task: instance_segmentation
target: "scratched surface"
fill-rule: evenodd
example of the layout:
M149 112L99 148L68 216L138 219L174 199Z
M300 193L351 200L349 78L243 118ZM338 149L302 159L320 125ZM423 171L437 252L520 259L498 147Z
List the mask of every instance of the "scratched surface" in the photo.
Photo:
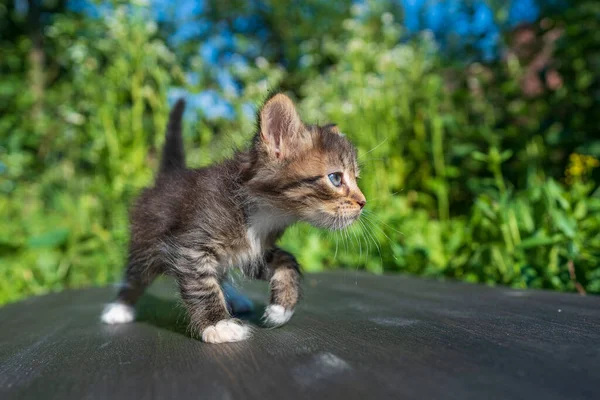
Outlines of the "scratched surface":
M98 319L103 303L113 299L115 288L79 290L35 298L0 308L0 399L139 399L148 398L201 399L369 399L373 398L440 399L600 399L600 298L532 291L524 291L428 281L399 276L379 277L341 273L306 276L304 281L305 297L289 325L275 330L257 329L250 341L224 345L207 345L185 336L185 317L178 306L171 281L156 283L139 305L139 321L131 325L103 326ZM255 323L267 296L266 285L252 282L243 285L256 303L257 312L247 317Z

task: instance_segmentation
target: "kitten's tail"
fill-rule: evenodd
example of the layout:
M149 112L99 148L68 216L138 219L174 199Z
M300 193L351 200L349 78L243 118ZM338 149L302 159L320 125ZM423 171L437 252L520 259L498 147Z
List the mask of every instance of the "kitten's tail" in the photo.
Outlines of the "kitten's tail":
M178 169L185 169L185 157L182 136L182 117L185 107L185 99L179 99L171 111L169 117L166 133L166 138L163 150L159 173L163 173Z

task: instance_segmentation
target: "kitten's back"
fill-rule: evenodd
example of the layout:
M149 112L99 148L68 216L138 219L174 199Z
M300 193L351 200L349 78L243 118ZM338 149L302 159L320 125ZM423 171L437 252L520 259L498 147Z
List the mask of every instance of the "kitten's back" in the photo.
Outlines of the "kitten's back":
M245 220L242 204L236 200L236 195L240 189L240 179L234 159L227 162L200 169L180 169L160 174L154 186L143 191L137 200L131 212L132 239L145 241L159 239L169 235L176 236L181 232L195 231L201 233L205 231L215 235L228 232L228 236L233 240L230 234L244 226Z

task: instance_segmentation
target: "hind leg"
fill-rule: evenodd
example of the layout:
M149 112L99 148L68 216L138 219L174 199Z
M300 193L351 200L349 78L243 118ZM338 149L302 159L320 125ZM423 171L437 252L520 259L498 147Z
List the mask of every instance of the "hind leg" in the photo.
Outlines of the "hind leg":
M104 323L111 324L131 323L135 318L135 305L140 296L144 293L145 289L149 286L158 274L157 268L149 267L143 268L137 263L130 259L123 282L121 286L115 301L107 305L102 312L101 319Z

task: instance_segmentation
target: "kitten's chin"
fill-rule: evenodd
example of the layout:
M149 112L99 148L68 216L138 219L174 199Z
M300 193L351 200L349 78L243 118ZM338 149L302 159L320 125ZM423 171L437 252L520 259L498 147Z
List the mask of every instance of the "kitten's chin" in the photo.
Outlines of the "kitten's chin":
M353 216L344 217L326 214L324 213L318 215L312 216L305 221L318 228L322 228L334 231L343 229L349 226L359 218L360 214Z

